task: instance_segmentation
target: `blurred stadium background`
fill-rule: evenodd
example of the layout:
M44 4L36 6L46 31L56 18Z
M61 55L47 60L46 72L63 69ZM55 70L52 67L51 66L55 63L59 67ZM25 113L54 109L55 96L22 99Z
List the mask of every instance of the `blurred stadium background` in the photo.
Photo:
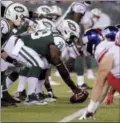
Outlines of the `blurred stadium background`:
M97 0L99 1L95 0L97 1L92 1L92 7L91 5L90 9L95 8L100 8L98 9L102 10L102 12L106 13L110 18L112 26L113 25L119 23L120 23L120 14L116 14L119 13L120 13L120 2L119 0L117 1L107 1ZM26 5L27 7L28 5L29 10L33 10L37 7L42 4L46 4L50 6L51 5L52 5L56 4L62 8L63 8L63 13L74 0L58 0L60 1L56 0L57 1L53 0L49 1L51 0L13 0L13 1L22 3Z

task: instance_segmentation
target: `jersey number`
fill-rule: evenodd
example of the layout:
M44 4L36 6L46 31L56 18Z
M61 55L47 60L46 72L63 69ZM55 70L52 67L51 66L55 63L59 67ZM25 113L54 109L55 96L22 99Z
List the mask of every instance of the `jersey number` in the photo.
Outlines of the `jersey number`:
M36 39L37 39L48 36L51 34L51 31L39 31L35 33L33 33L31 34L31 38L35 40Z

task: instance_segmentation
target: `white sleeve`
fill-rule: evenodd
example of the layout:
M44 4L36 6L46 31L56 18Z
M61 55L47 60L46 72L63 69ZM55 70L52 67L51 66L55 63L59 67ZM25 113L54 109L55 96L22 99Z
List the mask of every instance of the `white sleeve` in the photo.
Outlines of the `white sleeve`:
M56 48L60 49L61 52L62 50L63 52L64 48L66 48L66 44L64 40L60 37L54 37L54 44L58 47Z
M73 6L72 8L74 12L84 14L85 13L87 8L86 7L83 3L80 3L76 2Z
M7 23L3 20L1 20L1 33L4 34L8 33L9 31L9 27Z

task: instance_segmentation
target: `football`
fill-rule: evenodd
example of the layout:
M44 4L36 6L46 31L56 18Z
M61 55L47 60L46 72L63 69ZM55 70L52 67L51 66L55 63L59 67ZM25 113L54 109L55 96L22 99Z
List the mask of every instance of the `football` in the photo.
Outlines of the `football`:
M70 102L73 103L83 103L87 98L89 94L87 91L82 91L79 93L73 94L70 99Z

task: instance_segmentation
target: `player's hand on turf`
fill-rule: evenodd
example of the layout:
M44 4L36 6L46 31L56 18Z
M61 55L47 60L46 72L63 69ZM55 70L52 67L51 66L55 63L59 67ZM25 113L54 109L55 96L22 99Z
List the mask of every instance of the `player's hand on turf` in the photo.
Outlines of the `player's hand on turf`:
M106 101L107 106L108 105L113 104L113 100L114 96L112 93L109 93L107 98Z
M86 109L85 109L83 113L80 117L79 120L87 120L89 118L93 119L94 120L95 120L94 113L90 112Z

